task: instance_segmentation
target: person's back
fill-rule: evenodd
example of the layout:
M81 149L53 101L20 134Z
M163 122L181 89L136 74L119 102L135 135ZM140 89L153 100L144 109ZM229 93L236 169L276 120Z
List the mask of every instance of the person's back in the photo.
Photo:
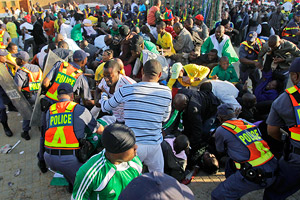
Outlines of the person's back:
M156 60L153 59L146 62L143 67L143 75L142 82L130 85L127 85L119 88L109 100L106 93L102 93L101 102L100 100L102 112L107 112L113 109L123 102L124 104L124 113L125 125L132 129L136 136L137 145L139 145L138 154L141 159L148 167L150 171L163 171L163 158L160 145L163 139L161 129L162 131L162 122L165 122L169 117L171 109L171 101L172 99L170 89L165 86L159 85L158 81L162 74L162 68L160 63Z
M8 22L6 25L7 32L9 33L11 38L14 39L14 38L18 38L17 29L16 25L12 22Z

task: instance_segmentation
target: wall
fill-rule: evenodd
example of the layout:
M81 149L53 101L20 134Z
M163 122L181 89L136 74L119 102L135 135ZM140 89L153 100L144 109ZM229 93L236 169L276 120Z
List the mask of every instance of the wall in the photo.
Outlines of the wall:
M19 0L0 0L0 13L5 13L5 12L4 8L7 7L10 9L11 7L15 8L19 8Z

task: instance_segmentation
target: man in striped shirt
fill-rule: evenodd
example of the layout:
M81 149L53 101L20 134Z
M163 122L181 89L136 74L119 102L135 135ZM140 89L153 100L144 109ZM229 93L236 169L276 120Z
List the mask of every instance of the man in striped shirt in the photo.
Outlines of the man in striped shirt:
M141 174L142 168L142 164L136 153L137 147L134 133L131 129L122 124L112 124L105 128L102 136L101 141L105 149L88 160L85 164L81 166L77 173L71 200L86 200L90 199L95 200L103 199L108 200L117 200L123 189L135 178Z
M169 117L171 109L171 92L169 88L165 86L159 85L158 81L162 73L162 68L160 63L156 60L148 60L143 67L142 82L124 86L115 91L114 96L109 99L107 94L103 92L100 102L102 111L107 112L116 108L119 104L124 103L124 114L125 124L133 130L136 136L136 140L138 145L138 155L143 163L148 166L149 171L158 171L163 172L164 165L163 156L160 144L163 139L161 129L162 131L162 123L166 121Z

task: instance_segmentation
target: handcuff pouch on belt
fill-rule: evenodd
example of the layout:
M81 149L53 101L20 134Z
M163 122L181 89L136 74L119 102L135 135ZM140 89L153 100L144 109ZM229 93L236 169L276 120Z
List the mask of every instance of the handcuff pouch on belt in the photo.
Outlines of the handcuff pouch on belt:
M243 177L247 180L254 183L259 184L262 186L266 186L266 178L267 178L264 170L259 168L255 169L252 166L252 165L247 162L242 164L241 163L241 167L240 172Z

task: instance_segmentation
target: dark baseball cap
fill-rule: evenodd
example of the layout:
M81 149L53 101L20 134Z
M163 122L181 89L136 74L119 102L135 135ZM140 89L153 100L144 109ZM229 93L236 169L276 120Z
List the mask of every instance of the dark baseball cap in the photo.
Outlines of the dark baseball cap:
M191 200L195 199L193 194L191 190L187 186L180 183L174 178L170 176L163 173L154 171L155 172L147 173L143 174L132 180L122 192L119 197L119 200L132 200L136 199L149 200Z
M87 56L86 52L82 50L76 50L73 55L73 59L75 62L79 62L84 60Z
M289 72L300 72L300 57L296 58L295 58L290 67Z
M155 76L159 75L162 71L162 66L159 61L158 61L154 59L151 59L147 61L143 66L143 73L146 75Z
M217 107L217 115L226 116L230 114L235 113L235 110L232 104L226 103L225 104L221 104L221 105Z
M4 49L0 49L0 56L4 56L8 55L8 52Z
M127 36L130 32L130 30L128 26L126 25L121 25L123 26L119 27L119 32L121 36Z
M58 86L57 91L58 95L64 94L68 94L73 93L73 88L70 84L66 83L62 83Z
M136 141L135 135L133 131L128 127L126 125L120 124L111 124L104 129L101 140L103 146L106 150L108 152L117 154L118 153L122 153L128 150L134 146Z
M25 51L21 51L16 54L13 54L12 56L20 59L26 62L28 62L30 58L29 54Z
M257 37L257 33L254 31L252 31L248 33L247 38L246 40L252 42L254 42Z

